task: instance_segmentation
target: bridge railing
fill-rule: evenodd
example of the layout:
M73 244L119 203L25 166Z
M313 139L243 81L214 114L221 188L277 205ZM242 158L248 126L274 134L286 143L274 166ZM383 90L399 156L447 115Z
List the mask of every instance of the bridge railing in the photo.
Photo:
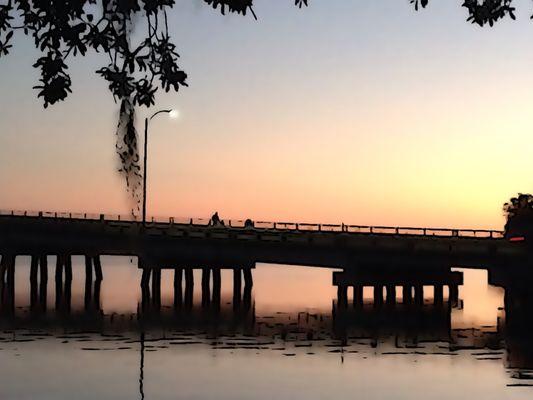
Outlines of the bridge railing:
M350 233L357 234L405 235L451 237L496 238L504 238L504 232L495 230L470 229L431 228L409 227L398 227L359 225L336 224L324 224L285 222L253 221L253 227L247 227L253 230L291 231L298 232L306 231ZM113 223L120 222L140 222L139 218L132 215L83 213L19 211L6 211L0 210L0 216L19 216L79 220L101 221ZM205 227L210 225L210 219L200 218L158 217L153 217L148 222L149 226L161 228L165 228L169 225L183 225ZM228 228L246 228L246 220L223 220L224 226Z

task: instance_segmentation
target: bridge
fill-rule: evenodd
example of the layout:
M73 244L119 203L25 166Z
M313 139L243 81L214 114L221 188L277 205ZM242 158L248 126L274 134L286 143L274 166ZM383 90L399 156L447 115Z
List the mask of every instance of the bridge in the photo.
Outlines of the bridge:
M169 218L150 221L144 224L123 216L116 216L35 212L0 212L0 253L2 257L0 275L2 287L8 287L14 278L15 256L26 255L32 257L31 280L36 282L39 270L42 281L47 279L47 256L56 255L56 284L65 287L72 278L71 255L84 255L86 259L86 282L92 281L93 271L97 281L102 280L101 255L137 256L139 268L143 269L142 288L146 290L152 281L152 294L157 298L161 277L161 269L174 269L175 296L182 299L182 277L185 276L185 299L192 297L192 269L202 269L202 288L209 292L211 277L213 284L212 293L206 294L206 300L220 296L220 269L234 270L234 292L239 298L248 296L252 283L252 270L257 263L287 264L338 269L333 275L333 284L339 288L339 303L345 303L347 287L354 287L354 302L360 298L363 286L374 286L377 303L382 300L382 289L386 288L388 298L395 298L396 286L403 286L404 300L408 303L414 289L414 298L419 298L424 284L435 286L435 297L440 299L443 285L450 286L449 297L456 297L456 287L462 283L462 275L450 271L452 267L487 269L489 273L501 276L502 271L522 272L531 266L532 258L524 243L507 241L501 231L490 230L315 224L310 223L223 221L214 225L206 220ZM245 293L241 292L241 279L245 280Z

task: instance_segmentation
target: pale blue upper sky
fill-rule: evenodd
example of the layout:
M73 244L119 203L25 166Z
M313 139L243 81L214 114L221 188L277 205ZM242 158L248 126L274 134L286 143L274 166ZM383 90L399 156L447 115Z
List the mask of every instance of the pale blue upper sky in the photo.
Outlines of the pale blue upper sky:
M416 12L407 0L312 0L309 8L298 10L291 0L257 0L255 10L260 20L235 15L223 16L198 0L180 0L170 16L171 33L181 55L181 66L189 73L189 87L178 93L159 95L158 107L178 106L182 116L176 123L160 119L152 125L149 208L153 214L206 216L215 209L225 216L387 224L501 226L501 204L516 191L532 191L533 105L533 57L531 5L527 0L517 1L518 21L505 21L492 28L479 28L468 23L460 1L433 1L428 9ZM31 41L19 35L14 53L0 61L0 189L0 208L127 212L129 208L121 181L117 175L114 151L116 108L104 82L93 72L107 61L98 55L70 60L74 91L66 102L44 111L32 88L38 78L31 66L37 55Z

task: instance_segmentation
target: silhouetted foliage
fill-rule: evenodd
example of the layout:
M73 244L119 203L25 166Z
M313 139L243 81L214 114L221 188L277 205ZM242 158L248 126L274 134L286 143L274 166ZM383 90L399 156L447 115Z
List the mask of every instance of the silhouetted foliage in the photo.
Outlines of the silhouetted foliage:
M507 16L515 20L514 10L516 9L512 6L513 0L464 0L462 7L465 7L468 11L469 15L467 20L480 26L483 26L488 23L491 26L499 20ZM420 7L424 8L429 4L429 0L410 0L417 11Z
M509 202L505 203L503 208L505 214L508 218L519 215L525 212L529 212L533 211L533 195L529 194L520 194L516 197L511 198Z
M503 208L507 221L505 229L507 236L512 235L520 235L525 236L533 231L533 195L529 194L518 194L518 196L511 198L510 201L504 204Z
M68 71L67 60L73 56L84 55L90 50L106 53L109 59L108 63L96 72L106 80L116 102L120 103L120 114L117 132L117 149L122 165L121 170L126 176L128 186L134 195L139 196L139 157L134 123L135 106L153 106L158 89L178 91L180 87L187 86L187 75L178 64L179 55L176 50L176 45L171 41L168 30L167 11L175 5L175 0L0 0L5 3L0 5L0 57L7 55L12 48L13 32L19 30L31 37L41 54L33 66L40 71L39 85L34 86L43 102L45 108L65 99L71 91L72 84ZM463 5L469 12L468 20L481 26L493 23L506 16L514 18L514 8L511 0L464 0ZM256 16L253 10L253 0L202 0L208 5L224 14L228 12ZM134 44L131 33L134 25L146 24L146 34ZM428 6L430 0L410 0L417 10ZM294 4L299 7L308 6L308 0L294 0Z

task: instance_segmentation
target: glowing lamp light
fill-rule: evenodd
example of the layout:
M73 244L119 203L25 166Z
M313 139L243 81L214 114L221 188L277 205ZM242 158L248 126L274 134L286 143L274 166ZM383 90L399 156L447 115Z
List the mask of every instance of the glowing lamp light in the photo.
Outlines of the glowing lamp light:
M175 119L179 118L180 113L179 112L177 109L172 109L171 111L170 109L169 116L171 119Z

